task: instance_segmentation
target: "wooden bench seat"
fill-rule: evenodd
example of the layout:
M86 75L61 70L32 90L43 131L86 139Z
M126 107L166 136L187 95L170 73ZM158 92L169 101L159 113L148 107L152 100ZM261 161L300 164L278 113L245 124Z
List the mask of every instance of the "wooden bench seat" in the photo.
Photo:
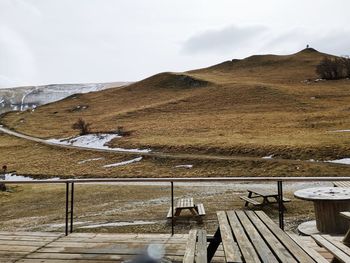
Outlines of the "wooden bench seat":
M167 218L172 218L172 207L170 207L167 215Z
M204 230L190 230L185 252L183 260L183 263L195 263L193 262L202 263L207 263L207 240L206 231Z
M260 206L279 203L278 202L279 198L279 196L277 192L261 189L247 189L248 195L249 196L240 196L240 200L241 199L245 201L245 207L246 207L250 204L254 205L255 206ZM290 199L283 197L283 203L290 202L291 202L291 199ZM283 209L286 210L285 206L282 204Z
M203 216L207 213L205 213L204 205L201 203L196 205L196 209L198 213L199 216Z
M350 261L350 248L342 243L341 241L332 240L330 236L328 235L312 235L312 237L318 245L322 246L323 247L331 253L338 261L332 261L335 262L340 262L349 263Z
M264 204L263 203L256 200L248 197L246 196L240 196L240 200L241 199L256 206L260 205Z

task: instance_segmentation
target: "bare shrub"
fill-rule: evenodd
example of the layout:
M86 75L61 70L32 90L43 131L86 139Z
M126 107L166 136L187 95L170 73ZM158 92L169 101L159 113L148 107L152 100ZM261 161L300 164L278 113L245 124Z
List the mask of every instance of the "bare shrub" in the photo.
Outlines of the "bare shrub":
M117 134L121 136L130 136L132 132L130 131L125 130L123 126L118 126L117 129Z
M316 66L316 72L320 77L320 78L329 80L340 79L345 78L350 76L350 59L345 57L332 59L327 57L325 57L320 63L320 64Z
M81 118L80 118L72 125L72 129L77 130L79 130L79 134L81 135L85 135L90 133L90 126L91 124L86 122Z

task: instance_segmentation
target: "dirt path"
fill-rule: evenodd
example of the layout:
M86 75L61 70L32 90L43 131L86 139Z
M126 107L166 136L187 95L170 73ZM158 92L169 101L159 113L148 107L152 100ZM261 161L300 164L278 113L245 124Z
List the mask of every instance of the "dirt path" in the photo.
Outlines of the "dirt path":
M0 132L13 136L24 139L52 146L59 147L89 151L100 152L110 152L123 154L128 155L137 155L145 157L147 156L152 157L175 159L200 160L225 160L248 161L271 162L277 163L276 162L293 164L298 165L307 163L310 164L310 161L300 160L296 160L277 158L265 159L261 157L234 156L228 155L222 155L200 154L176 153L169 153L152 151L143 153L130 151L120 151L113 149L99 149L87 147L73 146L69 145L65 145L52 142L36 137L31 136L11 130L0 125ZM322 162L316 162L319 164L329 166L334 166L345 165L343 164L332 163Z

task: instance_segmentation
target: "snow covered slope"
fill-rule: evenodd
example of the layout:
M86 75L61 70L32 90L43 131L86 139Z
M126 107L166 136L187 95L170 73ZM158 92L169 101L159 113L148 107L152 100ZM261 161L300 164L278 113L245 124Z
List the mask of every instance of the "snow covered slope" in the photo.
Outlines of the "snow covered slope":
M114 82L112 83L103 83L81 84L55 84L40 86L32 86L12 88L4 89L0 89L0 113L2 113L13 110L18 110L22 111L31 108L35 108L36 106L60 100L68 96L78 93L85 93L102 90L113 87L117 87L130 84L131 83L125 82Z

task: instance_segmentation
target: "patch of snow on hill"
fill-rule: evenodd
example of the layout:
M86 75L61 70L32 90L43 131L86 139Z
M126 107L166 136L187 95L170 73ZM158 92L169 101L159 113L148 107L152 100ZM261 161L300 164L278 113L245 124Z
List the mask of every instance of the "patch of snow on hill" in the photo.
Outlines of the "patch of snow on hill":
M14 174L10 173L3 175L4 179L0 177L0 179L2 179L6 181L29 181L38 180L31 177L19 175ZM61 179L58 177L54 177L56 178L45 179L48 180L57 180Z
M334 163L341 164L345 164L350 165L350 158L345 158L341 159L328 161L325 162Z
M339 130L329 131L332 132L336 132L334 133L341 132L350 132L350 130L349 129L345 129L343 130Z
M104 145L106 144L112 140L116 138L120 138L122 137L117 134L87 134L89 135L85 135L72 138L58 139L51 139L45 140L48 142L54 144L59 144L79 147L83 148L104 149L115 151L124 152L147 153L151 151L150 149L135 149L113 148L109 148L111 147Z
M136 162L138 162L142 160L142 157L137 157L139 158L132 159L130 160L117 163L105 165L103 167L107 168L111 167L115 167L129 164Z
M273 153L272 155L262 157L262 159L273 159L273 155L274 157Z
M78 164L85 164L83 163L94 161L101 160L105 159L102 157L98 157L100 158L94 158L83 160L78 162Z
M192 164L189 164L185 165L176 165L175 168L187 168L188 169L193 168L193 165Z

